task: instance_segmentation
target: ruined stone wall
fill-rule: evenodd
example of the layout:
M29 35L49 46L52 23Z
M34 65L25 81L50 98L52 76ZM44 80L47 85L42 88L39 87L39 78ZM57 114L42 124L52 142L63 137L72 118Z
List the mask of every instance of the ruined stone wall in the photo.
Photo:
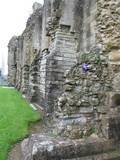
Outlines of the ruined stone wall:
M34 11L34 12L30 17L27 22L26 28L21 36L18 37L18 42L15 55L16 57L16 75L13 76L16 81L15 86L19 89L25 94L26 94L29 99L34 101L40 104L48 110L51 111L53 110L54 103L56 99L62 92L62 88L64 80L64 76L65 72L71 68L76 62L77 42L75 33L72 31L74 22L73 20L74 14L74 0L73 0L69 4L68 1L51 1L45 0L43 8L38 9ZM13 45L9 43L9 49ZM70 9L67 14L67 10ZM70 12L72 8L73 12Z
M71 32L71 26L72 28L71 22L67 23L66 18L70 21L74 20L73 19L73 11L70 16L68 11L68 14L66 11L67 8L67 11L73 8L75 6L70 3L74 4L73 0L69 3L66 2L68 1L50 1L46 0L44 5L43 18L42 39L42 53L43 55L40 62L41 63L40 68L40 104L47 107L47 110L52 111L54 106L54 103L56 99L62 92L62 88L64 80L64 76L65 72L71 68L76 62L76 55L77 47L76 43L75 34ZM66 9L63 7L67 7Z
M35 77L33 76L31 71L33 67L32 64L34 64L34 61L39 54L41 49L41 41L42 15L42 9L40 4L35 3L33 6L33 13L29 18L27 22L26 27L24 31L21 36L16 37L16 44L14 38L14 36L10 41L8 46L9 50L8 65L9 71L8 71L10 76L11 74L10 82L13 78L15 82L11 83L29 97L31 98L34 91L34 86L36 82L32 81L31 78L31 77ZM11 67L14 65L14 71ZM15 72L14 74L10 72ZM28 88L31 88L31 91L30 89ZM14 63L13 61L14 59Z
M109 84L113 87L112 88L111 92L107 93L108 97L107 105L106 106L106 111L107 109L106 115L105 115L102 117L104 125L104 129L105 134L109 137L119 137L119 118L120 120L119 113L119 104L118 100L119 94L119 71L120 65L119 67L120 61L119 57L120 49L120 36L119 38L120 32L120 11L119 13L120 7L120 2L116 0L114 1L112 0L104 1L104 4L102 0L98 0L97 5L97 14L96 18L97 22L97 42L101 48L101 53L106 57L106 61L108 61L110 73L111 83ZM105 126L108 126L107 129ZM116 127L117 129L117 130L115 129Z
M17 44L18 42L16 50L16 81L15 85L17 89L21 89L22 79L22 65L23 51L23 38L24 37L20 36L18 38Z
M91 0L93 1L87 0L78 0L80 1L76 1L76 4L74 10L74 27L73 27L78 39L78 52L83 53L89 52L91 48L93 48L96 44L96 16L97 8L97 4L96 0ZM79 58L79 55L78 56Z
M58 99L58 104L56 105L58 108L55 131L56 132L65 136L74 137L80 137L90 133L90 130L107 138L119 138L119 129L114 129L119 127L119 121L120 117L118 112L119 108L119 76L120 78L119 69L119 44L120 40L119 35L120 24L119 17L119 2L110 0L111 1L97 1L87 1L81 2L83 7L81 18L82 26L81 24L82 32L80 35L79 44L78 63L69 73L66 78L63 95Z
M13 38L9 44L9 80L14 86L14 84L32 101L42 106L47 112L52 113L53 117L50 131L46 130L49 135L53 135L53 137L34 134L23 143L23 155L24 159L39 159L43 160L50 159L97 159L106 160L118 158L119 160L120 155L112 154L120 144L115 142L120 140L120 92L120 35L120 4L118 0L44 0L44 5L40 10L36 10L37 4L34 5L34 12L29 19L25 30L22 35L23 36ZM59 139L59 137L63 137L63 139ZM104 152L106 156L104 157Z
M39 103L45 105L48 109L48 111L50 106L52 108L49 110L52 110L55 101L58 96L62 93L63 89L64 76L67 70L68 71L77 61L79 56L80 55L76 53L81 50L83 52L88 51L94 46L95 46L96 41L95 32L95 26L96 22L95 18L96 6L95 0L94 2L87 1L77 1L73 0L69 1L66 0L62 1L50 1L46 0L44 4L43 18L42 39L42 45L43 61L41 58L40 73L42 73L40 77L40 96L41 94L40 101L42 101ZM87 45L86 42L86 38L87 40Z
M97 23L97 37L98 41L102 46L103 52L108 53L112 51L119 50L120 42L119 38L120 32L119 27L120 29L120 4L118 0L113 1L113 0L104 1L102 0L98 0L97 3L97 17L96 15Z
M94 34L95 26L95 15L96 3L88 1L89 0L82 1L78 1L73 0L69 1L68 0L60 1L55 0L49 1L50 0L45 0L43 8L40 8L36 10L34 9L34 13L30 17L27 22L26 28L21 36L18 37L18 43L16 49L16 73L15 77L16 81L15 86L23 92L28 98L45 107L50 112L53 110L55 102L58 96L62 93L63 89L64 80L64 76L77 61L79 56L78 51L84 52L95 46L95 32ZM32 7L36 9L36 4Z
M25 94L29 93L28 90L29 86L34 87L33 85L35 85L33 81L32 83L30 77L31 76L33 75L30 75L30 71L32 66L32 64L35 58L39 53L41 48L41 35L42 19L42 10L41 6L36 10L34 12L28 20L27 23L26 28L23 33L22 35L23 39L23 45L22 56L23 54L22 61L22 76L23 74L22 81L21 89Z
M14 86L16 82L16 53L18 42L18 41L17 37L12 37L12 38L9 43L8 46L8 67L9 65L8 70L8 80L11 86L12 84Z
M119 129L119 118L120 120L119 111L119 74L119 44L120 40L119 35L120 24L119 17L119 1L110 1L98 1L94 2L91 7L91 2L84 1L83 5L84 7L83 11L83 15L81 28L83 29L80 38L80 45L79 43L80 50L78 58L78 63L69 73L66 78L63 95L58 99L58 105L57 103L58 110L56 122L55 133L61 134L65 136L72 137L83 137L91 131L97 134L106 138L120 138ZM87 35L89 29L89 37ZM86 7L88 10L85 11ZM83 50L80 48L83 47ZM89 9L92 8L92 10Z
M63 91L64 77L73 65L80 62L81 58L81 54L95 52L100 54L104 54L106 61L111 69L111 77L119 73L114 71L116 67L119 63L119 5L118 1L108 0L110 1L96 0L91 1L89 0L72 0L70 1L66 0L62 1L52 0L45 0L43 8L40 4L35 3L33 7L33 13L30 17L27 22L26 28L21 36L12 39L9 44L9 81L24 93L31 100L41 105L46 108L49 112L53 111L54 105L56 101L59 96ZM116 83L116 81L113 77L113 83Z

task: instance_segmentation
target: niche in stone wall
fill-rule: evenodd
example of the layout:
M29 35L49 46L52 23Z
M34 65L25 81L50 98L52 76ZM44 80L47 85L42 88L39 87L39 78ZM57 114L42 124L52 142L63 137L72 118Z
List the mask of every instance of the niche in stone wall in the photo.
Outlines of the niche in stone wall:
M120 94L115 94L112 98L112 107L115 107L120 106Z

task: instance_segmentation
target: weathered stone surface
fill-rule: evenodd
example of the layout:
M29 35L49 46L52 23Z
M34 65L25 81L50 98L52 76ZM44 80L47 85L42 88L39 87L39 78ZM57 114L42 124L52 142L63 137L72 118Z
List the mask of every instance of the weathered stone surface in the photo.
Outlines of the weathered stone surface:
M30 73L30 69L35 58L40 51L41 45L41 36L42 18L42 9L40 6L42 5L39 5L39 6L30 17L27 22L26 27L26 28L21 36L17 37L13 37L10 41L8 46L9 50L8 64L9 68L9 74L8 79L10 79L11 83L24 93L27 95L30 82L29 79ZM14 72L14 74L12 73L10 72ZM34 83L33 81L32 83ZM32 93L32 90L31 91Z
M102 110L106 104L107 98L108 97L107 92L111 92L112 88L111 84L112 80L110 76L110 73L108 65L105 58L101 55L98 53L94 53L94 51L91 52L86 54L81 54L80 60L79 64L78 64L72 68L66 77L66 80L64 85L65 91L62 96L58 99L58 103L56 109L56 114L57 120L56 124L55 131L56 132L62 136L66 136L72 138L77 138L89 136L95 132L97 134L101 136L103 135L101 125L102 118L102 114L107 114L107 110L105 109Z
M14 86L16 82L16 58L15 58L18 41L18 38L16 37L11 37L13 38L9 41L8 48L8 80L10 84Z
M15 82L13 84L25 94L30 100L40 104L49 112L53 111L54 101L55 103L56 98L60 95L62 91L62 87L64 79L64 73L72 67L77 61L76 56L77 47L76 42L76 35L70 32L70 26L60 26L63 24L59 24L59 18L63 16L64 19L64 14L58 18L58 12L59 8L62 4L61 3L53 2L48 3L46 0L43 8L39 5L35 3L33 6L34 10L35 10L27 22L26 28L21 37L17 37L17 43L15 47L15 53L12 51L9 52L13 55L13 57L9 56L15 60L16 64L14 71L13 77ZM50 4L57 9L54 12L52 7L48 10ZM54 16L53 22L49 23L48 19L52 18ZM10 51L13 46L10 40L9 47ZM12 62L9 57L10 64L9 69L12 65ZM55 24L52 29L50 24ZM45 43L47 43L45 48L43 43ZM48 12L53 12L53 15L52 15ZM46 40L50 43L46 42L45 42Z
M97 2L98 6L97 15L97 25L98 29L97 38L100 44L102 44L103 48L102 46L104 52L107 53L110 51L118 50L120 46L120 41L119 37L120 33L120 23L119 8L119 4L120 6L119 0L114 0L116 1L110 0L106 1L102 0L98 0Z
M118 62L119 64L120 60L120 50L113 50L109 55L109 60L113 63L117 63Z
M119 0L49 0L44 0L44 7L36 3L33 6L33 13L30 17L27 22L26 28L22 35L18 37L13 37L9 43L9 74L8 78L10 83L14 85L26 95L31 101L40 105L48 112L47 117L52 116L51 129L46 131L49 136L35 135L30 136L22 145L23 157L24 160L30 160L65 159L77 160L81 159L88 160L111 160L120 159L120 155L117 150L113 142L116 140L116 146L119 147L120 133L120 118L119 114L120 110L120 44L120 15L119 11L120 5ZM92 135L96 139L91 139ZM89 138L92 140L89 144ZM50 135L54 135L53 139Z
M37 12L35 11L38 10L42 8L42 5L39 3L36 2L34 3L32 9L33 7L33 12Z
M114 141L110 140L108 141L104 139L99 139L99 138L95 136L90 136L92 137L85 139L87 140L78 139L80 140L73 140L75 141L68 139L67 140L60 138L54 138L41 135L33 135L28 139L30 140L26 139L22 144L23 152L23 159L26 160L33 160L31 159L38 160L48 160L46 159L53 160L64 160L68 159L75 160L84 159L84 160L88 159L91 160L93 159L98 160L98 158L101 160L111 160L117 157L119 159L120 157L120 155L119 150L117 155L114 154L112 156L109 151L110 151L113 153L119 146L116 145ZM28 154L26 154L25 150L28 150Z

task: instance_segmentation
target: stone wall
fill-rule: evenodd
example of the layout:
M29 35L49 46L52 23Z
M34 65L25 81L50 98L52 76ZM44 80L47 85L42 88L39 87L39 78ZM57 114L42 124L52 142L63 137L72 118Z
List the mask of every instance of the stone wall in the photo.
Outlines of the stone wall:
M67 14L66 9L70 8L70 9L74 8L74 1L70 1L69 6L66 0L64 3L67 8L63 8L63 3L61 0L58 4L58 1L50 1L46 0L44 6L37 9L33 13L30 17L27 22L26 28L21 36L17 37L17 43L15 47L15 54L11 49L13 45L11 41L9 43L9 48L10 52L8 61L10 61L9 68L10 69L9 74L14 70L10 68L13 62L9 58L15 59L14 72L15 72L14 76L15 81L13 84L25 94L28 98L30 100L41 105L49 112L53 111L54 104L56 99L62 92L62 88L64 80L64 76L65 72L69 70L76 62L77 53L77 42L75 33L70 29L72 28L74 12L72 12L69 16L70 10ZM72 22L66 22L66 19L68 19ZM34 4L33 8L36 8L36 4ZM10 56L12 53L13 57Z
M79 1L71 0L70 2L66 0L62 1L52 0L54 1L45 0L43 8L42 6L36 3L33 6L33 13L30 17L27 22L26 28L21 36L16 37L17 41L15 48L15 52L11 49L13 45L11 41L9 43L9 51L10 49L9 59L9 74L13 75L14 82L13 84L27 96L29 100L33 101L37 103L46 108L47 111L49 112L53 111L54 105L57 98L62 92L63 90L64 76L77 61L79 61L78 57L80 56L78 53L87 51L88 50L95 45L96 40L95 33L95 19L96 3L91 2L87 0L83 1ZM11 58L15 60L15 64L10 60ZM15 69L10 69L13 65ZM13 57L10 56L12 53ZM87 43L85 42L87 38Z
M120 10L120 4L118 0L113 1L113 0L104 1L102 0L98 0L97 7L98 8L97 13L97 26L98 30L97 34L97 38L99 42L102 46L103 52L107 53L112 51L119 50L120 42L119 38L120 32L119 28L120 28Z
M97 1L92 4L92 2L88 1L81 2L83 7L83 12L81 20L82 22L81 29L82 27L82 34L80 35L79 44L80 51L78 54L78 64L70 70L66 78L64 87L64 91L61 97L60 96L56 105L56 109L55 128L54 133L62 136L66 136L72 138L81 137L85 137L91 133L95 133L102 137L119 139L119 118L120 120L119 111L119 61L119 43L120 39L118 35L119 35L120 24L119 19L119 1Z
M81 0L77 1L74 11L74 29L76 32L78 39L78 52L83 53L89 52L91 48L95 46L96 44L96 16L97 8L97 4L96 0L88 1L90 0Z
M46 12L45 16L44 17L43 26L47 26L46 31L44 31L46 34L43 33L43 41L46 40L43 46L43 50L47 48L49 53L48 65L46 72L49 72L47 73L46 82L46 87L42 85L41 88L46 88L45 94L41 94L47 97L42 99L46 100L45 101L45 106L53 108L56 98L62 93L63 89L64 76L65 71L69 71L72 66L78 61L79 61L79 57L81 53L89 52L96 44L96 36L95 32L96 28L96 21L95 17L97 9L97 6L96 1L92 2L91 2L87 0L83 1L79 1L73 0L69 1L64 1L51 1L45 1L45 8L43 9L49 8ZM52 70L52 74L49 70L50 67ZM53 60L51 65L51 59L53 59ZM53 77L52 79L50 78ZM55 78L58 77L57 79Z
M42 19L42 6L39 4L35 3L33 6L33 13L29 18L27 22L26 27L24 31L21 36L17 37L11 39L8 46L9 50L8 63L9 69L8 74L9 72L9 77L12 76L12 78L10 78L9 83L13 78L15 82L11 83L25 94L27 95L29 93L27 88L31 87L31 90L29 90L31 92L33 91L32 89L34 86L34 82L31 82L31 80L29 77L31 76L31 72L30 71L34 62L36 58L36 56L38 56L41 49L41 45ZM14 66L14 70L13 71L12 66ZM10 73L13 72L14 72L14 74ZM14 59L14 63L13 61Z
M13 38L9 41L8 48L9 48L8 53L8 67L9 65L8 70L8 80L10 84L14 86L16 82L16 51L18 42L18 38L16 37L11 37Z
M29 100L42 106L48 113L52 113L53 117L51 126L51 130L44 133L53 136L34 135L25 140L22 146L23 154L24 159L45 159L85 159L96 159L98 158L106 160L117 158L119 159L120 155L118 154L111 155L111 153L117 151L114 145L117 139L117 144L119 147L120 133L120 118L119 114L120 108L120 57L120 8L120 4L118 0L44 0L44 7L36 3L33 5L34 12L28 20L26 28L21 36L12 38L9 43L9 82L14 85L26 95ZM86 149L91 147L95 148L94 153L92 149L88 150ZM93 140L89 145L89 138ZM63 154L65 148L67 148L65 154ZM104 145L105 145L104 151L102 150ZM103 155L107 153L107 157Z
M42 56L40 62L40 89L39 87L40 93L40 103L41 105L46 107L47 111L51 112L53 109L56 98L62 93L62 88L64 80L64 76L65 72L71 68L76 62L77 41L76 40L75 34L71 32L72 23L68 22L67 23L66 18L70 20L71 21L73 21L73 16L74 12L72 12L70 16L69 13L65 13L66 9L65 8L63 8L63 1L50 1L46 0L44 4L43 18L42 39ZM74 4L74 1L72 0L71 3L67 3L67 1L64 2L65 3L65 7L68 7L69 9L73 9L70 7L75 7L71 4Z

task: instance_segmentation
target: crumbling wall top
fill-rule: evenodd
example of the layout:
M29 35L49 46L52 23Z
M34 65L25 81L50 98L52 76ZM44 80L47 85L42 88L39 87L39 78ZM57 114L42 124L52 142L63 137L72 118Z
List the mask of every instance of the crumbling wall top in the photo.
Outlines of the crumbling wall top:
M42 4L41 4L37 2L35 2L32 7L33 8L33 12L37 12L35 11L42 8Z

